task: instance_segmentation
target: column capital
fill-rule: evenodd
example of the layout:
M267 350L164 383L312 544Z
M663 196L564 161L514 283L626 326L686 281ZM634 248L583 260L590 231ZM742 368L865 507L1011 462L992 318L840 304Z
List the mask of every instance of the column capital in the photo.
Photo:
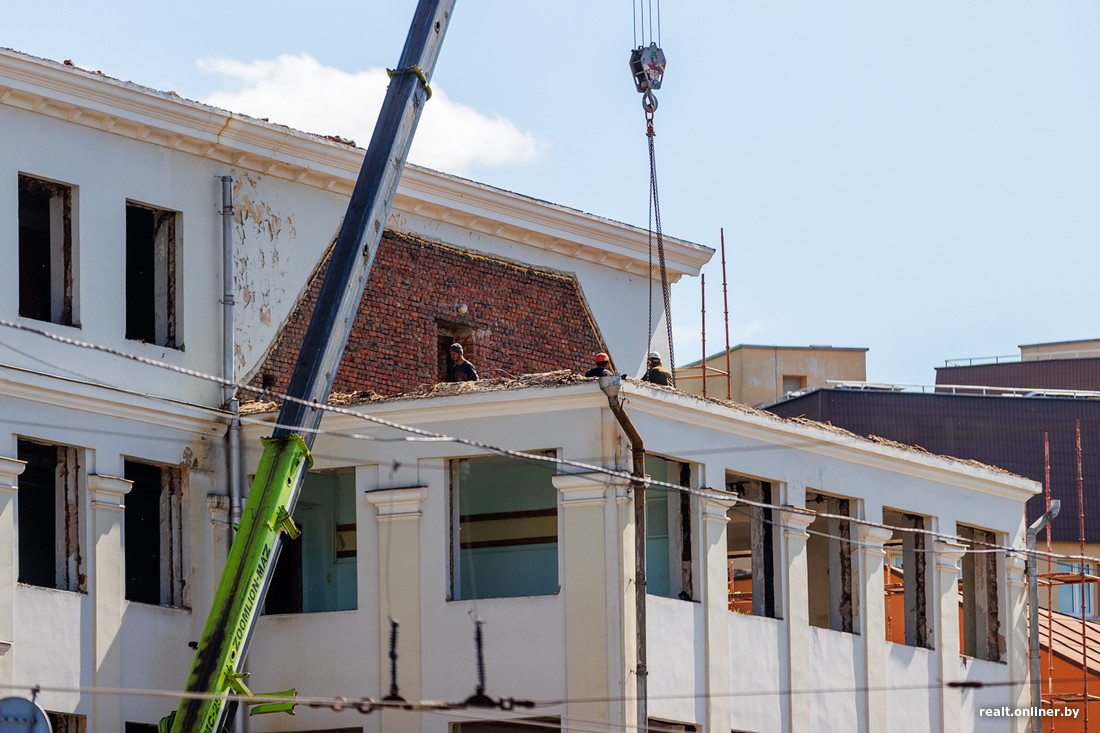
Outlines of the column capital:
M377 518L379 522L408 519L418 519L421 515L420 507L427 498L428 486L423 486L368 490L365 493L367 500L376 507L378 514Z
M1026 587L1027 583L1026 576L1026 561L1022 554L1012 552L1006 554L1004 561L1007 579L1007 583L1012 586Z
M607 497L607 490L614 479L606 474L599 472L591 472L580 474L571 474L553 475L552 480L553 485L562 495L561 502L564 508L596 504L605 504Z
M0 492L13 492L17 490L17 484L16 479L22 473L26 466L26 462L15 459L0 457Z
M862 551L880 556L885 557L884 543L888 541L893 535L893 531L887 528L861 524L856 525L858 539Z
M121 511L124 507L124 498L132 488L133 482L123 478L93 474L88 474L87 479L87 484L91 500L91 505L96 508L111 509Z
M809 538L806 530L816 517L816 512L800 507L786 505L778 509L780 523L783 527L784 535L788 537L796 537Z
M727 511L738 503L737 496L724 491L712 490L708 493L702 494L699 501L703 519L719 521L723 523L728 521Z
M206 498L208 507L211 517L211 525L217 528L225 528L229 527L230 521L230 504L229 497L221 494L208 494Z
M958 572L958 564L969 548L967 545L952 541L946 541L936 540L934 543L935 554L938 568L942 570L949 571Z

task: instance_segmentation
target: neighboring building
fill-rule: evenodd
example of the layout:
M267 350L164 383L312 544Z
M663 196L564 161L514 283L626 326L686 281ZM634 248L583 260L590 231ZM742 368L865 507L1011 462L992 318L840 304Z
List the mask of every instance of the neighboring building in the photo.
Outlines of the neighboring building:
M945 366L936 368L936 383L942 385L968 385L1006 387L1034 390L1046 389L1100 391L1100 340L1088 340L1020 346L1021 355L1013 357L990 357L982 359L950 359Z
M282 386L363 151L52 62L0 50L0 127L14 144L0 147L0 249L0 320L0 362L0 685L17 692L36 685L58 731L145 732L175 705L173 700L113 690L181 690L230 543L230 419L221 385L194 374L221 375L228 345L233 377L276 391ZM304 696L383 697L388 691L390 616L401 621L397 680L406 699L465 700L477 682L471 613L485 620L487 694L543 702L534 710L360 713L302 706L298 715L252 718L253 731L472 731L626 727L634 724L633 516L626 484L597 470L629 466L627 445L596 382L577 377L596 349L609 351L620 370L638 374L649 343L638 327L648 303L647 237L643 230L412 166L405 173L338 378L342 403L364 414L575 463L514 461L452 440L420 440L349 414L326 415L294 516L305 532L282 555L247 664L257 692L298 687ZM1015 553L967 553L968 541L1019 549L1023 539L1022 507L1036 483L1009 474L628 380L621 389L649 452L646 472L663 486L648 492L649 716L664 730L1022 730L1027 722L980 719L977 709L1026 703L1022 563ZM906 643L886 641L883 547L897 541L906 553ZM547 375L441 385L438 354L452 339L466 343L484 375L554 369ZM672 279L697 274L712 250L667 237L667 265ZM271 405L256 403L245 414L243 470L253 468ZM232 275L222 280L221 178L233 183ZM222 338L223 308L232 306L236 327ZM118 352L172 365L177 371L120 357ZM966 622L957 623L960 586Z
M783 346L739 345L729 350L729 380L727 380L727 355L724 351L707 358L706 396L717 399L728 399L745 404L760 405L789 393L817 385L829 380L845 380L862 381L866 379L865 348L849 348L826 346L795 347ZM696 395L703 395L702 362L698 360L677 369L677 388Z

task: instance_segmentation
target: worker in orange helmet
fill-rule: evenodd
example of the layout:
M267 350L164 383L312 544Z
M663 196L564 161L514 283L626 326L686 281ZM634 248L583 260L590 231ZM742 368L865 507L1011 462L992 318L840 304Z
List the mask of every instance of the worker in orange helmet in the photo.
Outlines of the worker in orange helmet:
M585 373L585 377L595 377L614 376L614 372L610 368L610 363L609 356L602 352L596 355L596 366L590 369Z

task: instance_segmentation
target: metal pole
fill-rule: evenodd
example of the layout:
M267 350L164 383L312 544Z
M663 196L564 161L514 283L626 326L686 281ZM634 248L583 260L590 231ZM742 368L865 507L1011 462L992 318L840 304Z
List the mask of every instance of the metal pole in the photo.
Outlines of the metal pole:
M1085 575L1085 540L1083 494L1082 458L1080 422L1078 418L1076 422L1076 452L1077 486L1079 517L1080 552L1081 556L1081 621L1082 643L1083 703L1084 733L1088 733L1089 704L1087 650L1088 644L1085 601L1085 593L1089 586L1086 582Z
M701 363L702 375L702 396L706 399L707 393L707 365L705 341L705 274L701 274L701 339L702 359Z
M730 364L729 321L728 299L727 292L727 279L725 257L724 234L724 229L720 229L721 247L721 258L723 281L724 316L725 326L725 343L727 383L727 400L732 400L732 380Z
M1038 617L1038 574L1036 548L1038 532L1049 525L1050 520L1057 516L1060 510L1060 500L1054 500L1044 514L1030 526L1027 532L1028 565L1027 570L1029 618L1029 652L1032 717L1032 733L1042 733L1042 717L1039 713L1041 706L1041 674ZM1048 655L1053 653L1048 644Z
M637 662L636 666L637 722L638 733L648 730L647 683L646 580L645 451L642 439L623 408L618 396L618 390L621 383L620 376L600 377L599 384L609 399L609 406L630 442L632 454L632 474L631 489L634 499L635 543L635 581Z
M1044 473L1045 501L1048 512L1052 506L1051 493L1050 461L1049 450L1049 433L1044 432ZM1053 609L1052 596L1053 583L1047 583L1047 590L1047 631L1048 651L1053 649L1052 642L1052 615L1048 612ZM1048 524L1045 533L1046 549L1047 553L1046 564L1046 571L1049 575L1052 571L1052 541L1051 530ZM1048 654L1048 694L1053 694L1053 654Z

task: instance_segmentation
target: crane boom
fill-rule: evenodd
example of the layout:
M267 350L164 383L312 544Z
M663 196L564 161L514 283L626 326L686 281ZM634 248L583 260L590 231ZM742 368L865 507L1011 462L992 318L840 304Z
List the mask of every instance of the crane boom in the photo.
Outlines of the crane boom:
M423 106L431 92L428 86L456 0L419 0L397 70L391 71L391 80L335 245L315 309L304 338L273 437L264 441L264 450L196 653L186 689L203 697L185 697L176 712L161 721L160 730L175 733L218 733L225 715L230 691L246 692L240 669L283 542L299 533L291 518L304 474L312 464L310 449L323 409L307 403L326 403L361 299Z

